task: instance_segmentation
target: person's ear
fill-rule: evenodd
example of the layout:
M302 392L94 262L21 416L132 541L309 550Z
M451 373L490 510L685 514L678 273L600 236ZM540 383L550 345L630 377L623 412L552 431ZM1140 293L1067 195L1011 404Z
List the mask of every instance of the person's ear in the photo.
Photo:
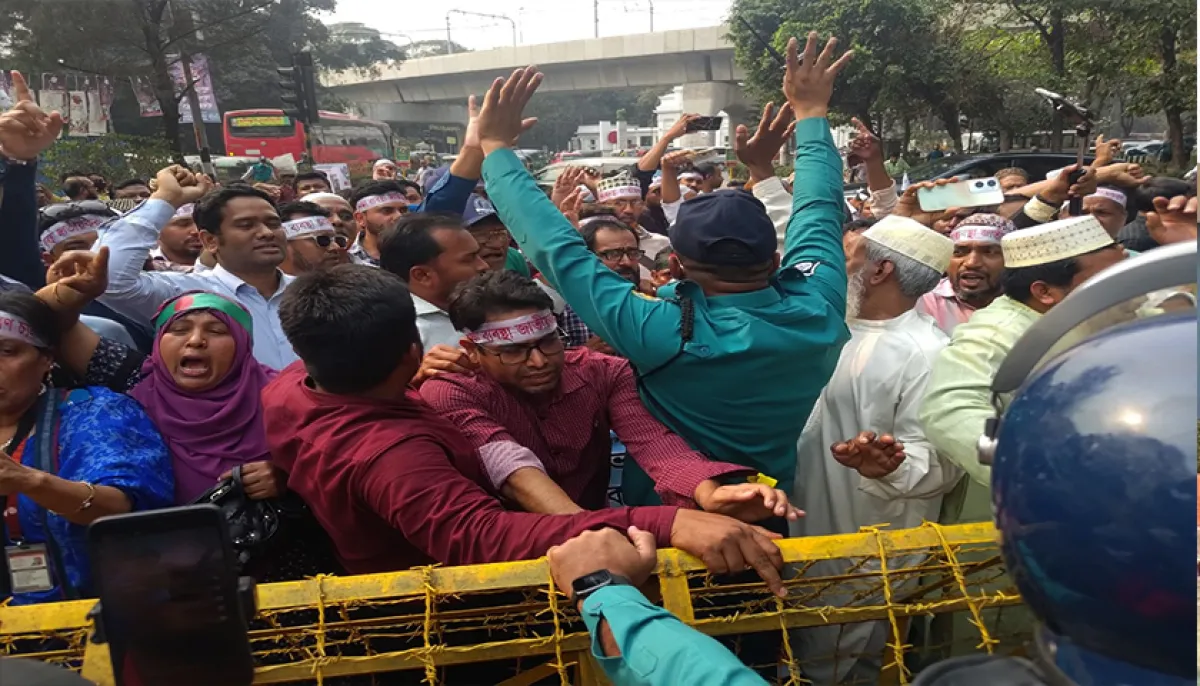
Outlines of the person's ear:
M217 255L220 242L219 236L218 236L207 231L201 230L199 234L204 249L215 256Z
M886 259L876 263L868 282L872 285L877 285L886 281L895 270L895 265Z
M1035 281L1030 287L1030 294L1035 301L1048 308L1053 306L1062 300L1066 293L1061 289L1041 281Z
M482 356L483 356L478 346L468 338L464 337L460 341L460 345L472 363L477 366L480 364Z
M56 259L51 253L43 252L41 254L42 261L44 265L47 269L55 263Z
M409 283L418 283L424 285L429 285L436 278L434 270L426 265L416 265L409 270Z
M671 277L677 280L684 280L686 275L681 263L676 255L671 254L668 259L669 270Z

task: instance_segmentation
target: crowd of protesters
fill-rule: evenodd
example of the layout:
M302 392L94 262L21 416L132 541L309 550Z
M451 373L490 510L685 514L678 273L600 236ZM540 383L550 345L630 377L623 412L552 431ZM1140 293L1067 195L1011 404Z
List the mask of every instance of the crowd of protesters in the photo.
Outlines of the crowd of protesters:
M354 574L536 558L582 532L608 527L642 533L699 557L713 574L756 572L773 592L784 595L776 537L853 533L864 526L988 520L989 472L975 457L975 441L993 414L990 381L1017 337L1089 277L1157 246L1196 239L1195 187L1112 159L1120 141L1100 141L1095 163L1035 180L1007 171L1002 206L923 212L916 193L947 180L896 189L898 162L862 124L851 150L868 184L866 199L849 207L843 193L843 164L825 119L833 85L850 52L835 60L832 41L819 56L811 36L802 62L793 44L780 107L768 104L756 129L737 127L735 152L750 178L726 182L723 168L671 147L687 129L688 114L630 169L603 178L572 168L544 193L511 148L530 125L522 111L543 77L532 67L497 81L471 113L460 153L448 169L422 169L420 184L397 178L390 160L375 164L375 178L339 195L320 172L302 172L264 189L255 176L225 185L180 165L114 184L80 171L61 179L63 203L36 185L38 156L57 140L63 119L40 110L15 72L16 106L0 118L0 241L0 485L7 547L39 543L54 551L46 577L11 592L14 605L88 596L93 587L83 531L98 516L190 504L239 466L248 497L299 496L328 536L337 560L322 572ZM887 627L871 621L847 629L806 630L795 649L817 684L880 671L869 659L821 663L847 643L883 647ZM618 494L612 494L610 452L616 440L628 450ZM794 145L794 177L777 177L773 163L784 145ZM1167 293L1157 307L1195 307L1194 292ZM836 574L846 563L827 560L811 573Z

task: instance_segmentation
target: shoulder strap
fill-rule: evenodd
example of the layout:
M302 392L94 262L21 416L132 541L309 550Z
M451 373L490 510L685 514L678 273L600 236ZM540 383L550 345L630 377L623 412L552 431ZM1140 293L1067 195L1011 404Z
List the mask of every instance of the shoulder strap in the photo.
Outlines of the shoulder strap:
M38 430L36 438L37 460L38 468L49 474L56 475L58 470L59 432L61 418L60 407L71 391L62 389L50 389L43 397L43 405L39 413ZM54 569L54 574L66 599L71 600L79 598L79 593L71 584L64 565L61 553L48 522L49 512L44 508L40 508L42 529L45 541Z

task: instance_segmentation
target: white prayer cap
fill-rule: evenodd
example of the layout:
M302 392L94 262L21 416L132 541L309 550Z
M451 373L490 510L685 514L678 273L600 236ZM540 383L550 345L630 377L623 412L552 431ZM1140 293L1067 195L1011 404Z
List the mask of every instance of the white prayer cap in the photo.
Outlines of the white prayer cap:
M314 192L304 196L299 200L306 202L312 202L316 203L320 200L340 200L345 201L345 198L335 193L323 192Z
M383 166L388 165L395 167L396 165L394 162L388 159L384 158L376 161L373 166L373 169L377 169Z
M862 236L882 246L931 268L940 274L945 272L953 254L954 244L951 239L910 218L893 215L888 215L863 232Z
M1011 269L1051 263L1086 254L1113 245L1113 239L1099 222L1089 215L1050 222L1036 227L1014 231L1004 236L1001 241L1002 250L1006 268Z

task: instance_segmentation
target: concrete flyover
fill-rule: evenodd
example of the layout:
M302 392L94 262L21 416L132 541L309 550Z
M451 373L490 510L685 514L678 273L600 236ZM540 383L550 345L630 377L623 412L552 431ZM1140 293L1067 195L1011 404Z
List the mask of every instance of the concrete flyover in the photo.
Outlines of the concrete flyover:
M726 38L727 26L711 27L503 48L410 60L396 66L380 65L377 72L369 75L353 71L322 74L322 83L336 95L355 104L369 118L391 122L460 123L466 120L465 102L470 94L482 95L494 79L522 66L535 63L546 75L539 92L560 92L661 87L665 90L682 84L684 110L712 114L725 110L732 117L745 106L738 83L745 74L735 63L733 46Z

